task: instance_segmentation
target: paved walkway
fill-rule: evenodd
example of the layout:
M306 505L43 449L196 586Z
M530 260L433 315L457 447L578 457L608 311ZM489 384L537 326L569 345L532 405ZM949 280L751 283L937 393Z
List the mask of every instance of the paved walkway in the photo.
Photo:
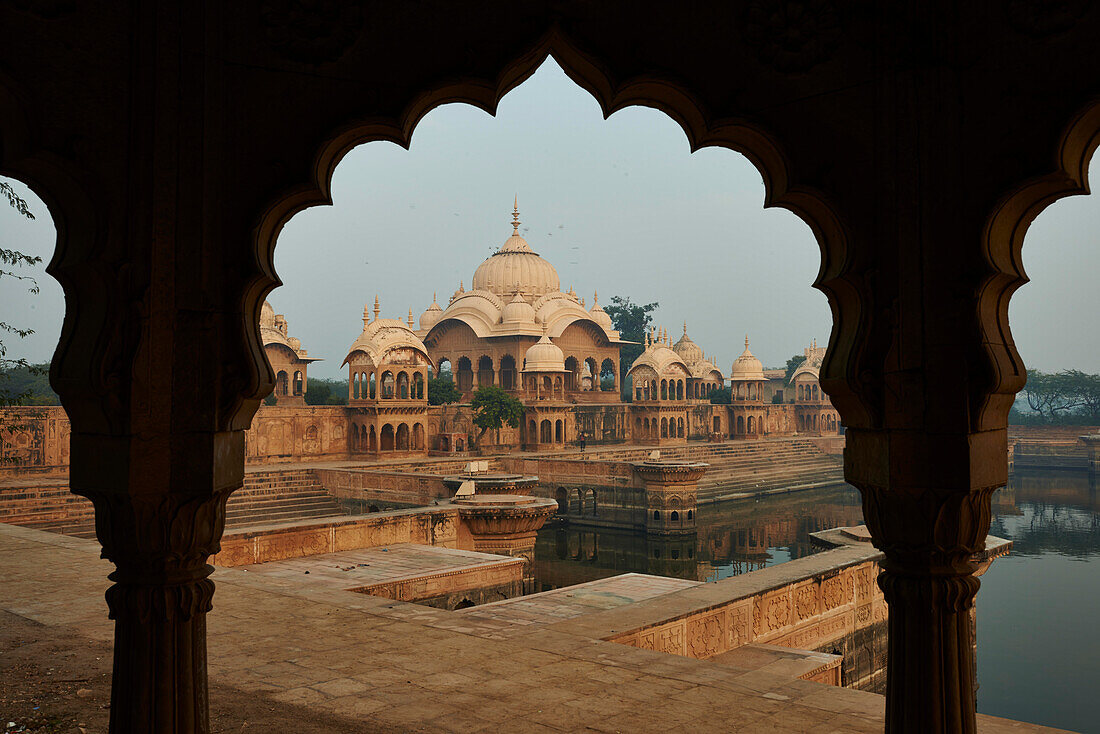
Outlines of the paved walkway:
M346 589L410 581L430 576L505 567L522 563L522 559L443 547L404 543L386 546L347 551L240 566L236 570L263 575L291 583L318 584L337 589Z
M208 625L213 710L230 704L216 693L227 686L264 702L265 719L248 722L255 731L292 731L305 705L325 720L376 724L380 730L443 732L662 732L749 731L758 732L881 732L884 700L880 696L598 641L570 628L586 616L550 625L528 625L524 634L502 635L502 622L287 580L277 585L262 575L220 568L214 576L218 587ZM0 525L0 608L42 625L38 634L74 646L80 639L109 640L112 632L103 597L109 565L98 557L97 543L13 526ZM1043 729L983 717L979 730L989 734Z
M700 585L700 582L634 573L628 573L539 593L472 607L459 612L467 616L521 625L554 623L593 612L611 609L649 599L675 591Z

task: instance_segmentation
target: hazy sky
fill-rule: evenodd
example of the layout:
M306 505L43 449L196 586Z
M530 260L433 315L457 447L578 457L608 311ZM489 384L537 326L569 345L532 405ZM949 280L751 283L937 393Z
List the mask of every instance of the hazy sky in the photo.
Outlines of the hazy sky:
M518 195L524 235L533 249L557 267L564 291L571 285L590 303L596 289L602 305L618 294L642 303L658 301L657 322L678 339L685 319L691 336L727 373L748 332L752 350L768 366L781 366L812 340L827 341L831 318L824 296L810 287L819 265L818 248L808 227L787 210L763 209L762 177L744 157L723 149L705 149L690 155L683 131L661 112L635 106L604 120L596 102L549 61L529 80L502 100L496 118L467 105L450 105L436 109L418 125L409 152L389 143L370 143L350 152L336 170L332 188L335 205L300 212L283 230L276 252L276 266L285 284L269 297L311 356L324 358L311 369L311 376L337 376L346 350L360 332L362 307L379 295L384 317L404 319L411 307L416 320L436 291L443 307L461 279L468 288L476 266L509 236L513 197ZM1010 314L1017 345L1029 366L1047 370L1074 368L1100 373L1100 349L1096 321L1100 303L1100 197L1066 198L1050 207L1032 226L1025 243L1025 261L1032 282L1013 297ZM33 296L9 279L0 280L0 320L33 327L38 333L21 341L6 336L10 356L47 361L58 339L63 309L61 288L39 269L40 294ZM0 243L49 258L56 235L42 202L26 195L39 220L29 223L5 205L0 206ZM1092 182L1100 181L1100 163L1093 163Z

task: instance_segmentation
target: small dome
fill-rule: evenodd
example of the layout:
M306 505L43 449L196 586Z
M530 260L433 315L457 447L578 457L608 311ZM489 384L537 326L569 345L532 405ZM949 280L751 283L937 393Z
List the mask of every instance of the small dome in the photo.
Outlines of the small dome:
M685 323L682 337L673 345L673 349L687 365L692 365L699 362L705 361L703 350L688 336Z
M357 353L363 353L375 367L390 363L394 359L394 355L400 355L401 360L414 360L406 364L430 365L431 361L425 346L403 320L377 318L367 324L365 320L363 331L348 349L347 354L341 366L350 362Z
M420 317L419 321L420 329L425 331L429 330L440 320L443 310L437 302L435 294L433 294L433 302Z
M594 294L594 304L590 312L592 319L606 331L610 331L614 330L614 325L610 316L598 305L598 292Z
M731 368L730 377L731 381L765 380L762 363L750 351L748 345L748 338L746 335L745 344L745 350L734 362Z
M502 321L507 324L532 323L535 321L535 309L517 292L509 303L504 308L502 312Z
M565 372L564 355L561 349L552 343L547 336L543 335L540 340L526 351L524 361L523 372L527 373L536 372Z

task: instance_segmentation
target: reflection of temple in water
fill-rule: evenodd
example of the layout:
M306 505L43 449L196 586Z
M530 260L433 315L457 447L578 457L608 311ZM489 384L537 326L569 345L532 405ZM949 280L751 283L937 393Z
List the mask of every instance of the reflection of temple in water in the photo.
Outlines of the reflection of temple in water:
M763 568L781 560L803 557L820 550L811 544L809 534L821 530L863 523L859 492L847 486L838 488L772 496L762 500L749 499L707 506L699 511L696 534L671 538L615 529L571 526L545 528L540 531L536 547L534 573L539 589L548 589L597 579L620 573L633 572L704 581L711 581ZM772 552L782 548L780 559Z
M1097 494L1096 478L1085 472L1055 471L1032 471L1016 469L1009 479L1007 486L994 494L992 502L994 517L990 534L1014 538L1013 554L1024 555L1051 552L1081 558L1095 555L1100 542L1100 499Z

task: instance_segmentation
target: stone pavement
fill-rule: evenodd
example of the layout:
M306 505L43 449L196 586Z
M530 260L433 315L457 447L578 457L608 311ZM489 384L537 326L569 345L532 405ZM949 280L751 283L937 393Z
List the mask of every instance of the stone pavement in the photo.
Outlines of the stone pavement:
M683 589L698 586L701 582L633 573L620 575L465 609L459 612L470 617L496 620L518 625L554 623L596 611L604 611Z
M218 588L208 623L211 679L269 702L268 720L249 722L260 731L291 731L302 705L338 720L364 720L393 731L456 732L687 732L743 730L757 732L876 732L882 729L884 699L880 696L604 642L570 630L571 619L551 626L528 625L526 634L501 635L508 625L492 620L231 569L219 569L214 576ZM99 558L95 542L0 524L0 608L62 632L108 641L112 632L103 596L110 565ZM980 731L988 733L1052 730L981 716ZM223 705L215 695L211 708Z
M426 577L467 571L472 572L488 569L523 564L522 559L443 547L406 543L267 562L236 567L237 570L311 584L319 584L338 589L345 589L403 582Z

